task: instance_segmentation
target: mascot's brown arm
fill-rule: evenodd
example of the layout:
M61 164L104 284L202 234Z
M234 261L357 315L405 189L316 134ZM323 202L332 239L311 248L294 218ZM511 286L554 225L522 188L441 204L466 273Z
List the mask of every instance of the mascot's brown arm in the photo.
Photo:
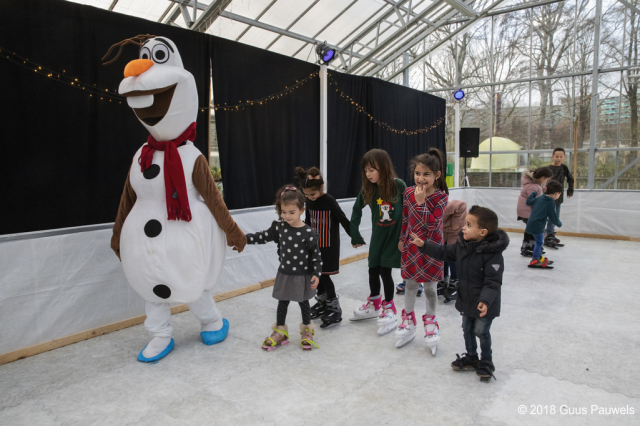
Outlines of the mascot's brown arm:
M232 218L214 181L205 157L201 154L196 160L193 171L192 178L194 185L203 198L207 206L216 220L221 229L226 233L228 246L237 248L238 252L242 252L247 242L245 235Z
M126 181L121 198L117 215L113 229L113 233L111 241L111 248L120 259L120 238L122 227L129 213L136 202L137 196L130 183L130 178L128 173Z

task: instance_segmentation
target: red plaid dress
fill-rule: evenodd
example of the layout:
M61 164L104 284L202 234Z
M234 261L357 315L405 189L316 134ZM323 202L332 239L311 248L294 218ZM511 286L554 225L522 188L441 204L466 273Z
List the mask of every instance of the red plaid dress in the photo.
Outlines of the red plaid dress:
M404 195L401 240L404 244L404 248L401 258L401 274L403 279L409 279L421 283L442 280L444 276L443 269L443 261L438 261L420 252L417 246L410 243L411 239L411 233L415 233L420 239L437 244L443 244L443 216L448 200L448 194L438 189L434 194L427 196L424 205L417 205L414 194L415 186L406 188Z

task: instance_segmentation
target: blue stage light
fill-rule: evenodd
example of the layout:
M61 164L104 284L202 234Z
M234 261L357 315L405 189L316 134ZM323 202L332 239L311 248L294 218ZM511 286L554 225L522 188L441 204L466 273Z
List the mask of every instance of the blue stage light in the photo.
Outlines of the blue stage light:
M335 50L331 49L327 51L324 56L323 59L324 62L328 62L332 60L333 59L335 54Z
M336 55L336 50L332 48L325 42L320 44L316 48L316 52L318 56L318 61L321 65L325 65L330 63L331 61L335 59Z

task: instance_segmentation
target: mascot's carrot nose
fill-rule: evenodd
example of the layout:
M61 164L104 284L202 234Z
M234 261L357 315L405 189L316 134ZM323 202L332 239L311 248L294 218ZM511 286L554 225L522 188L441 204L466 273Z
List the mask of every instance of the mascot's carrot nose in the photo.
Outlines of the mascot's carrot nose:
M125 67L124 72L124 77L127 78L133 76L138 76L148 70L154 63L154 62L148 59L138 59L129 62Z

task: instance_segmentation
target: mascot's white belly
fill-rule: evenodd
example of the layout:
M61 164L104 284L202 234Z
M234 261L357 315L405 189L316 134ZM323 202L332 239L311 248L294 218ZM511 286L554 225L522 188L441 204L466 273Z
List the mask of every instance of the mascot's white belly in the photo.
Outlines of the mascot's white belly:
M164 176L164 151L154 151L153 164L143 175L138 161L141 149L134 156L130 174L130 182L137 196L136 202L125 220L121 233L120 250L124 273L132 287L146 300L152 302L172 302L187 303L197 300L204 290L211 290L215 285L223 268L226 255L226 237L193 184L192 173L196 159L201 153L190 141L177 149L182 161L192 217L190 222L179 220L167 220L167 213Z

